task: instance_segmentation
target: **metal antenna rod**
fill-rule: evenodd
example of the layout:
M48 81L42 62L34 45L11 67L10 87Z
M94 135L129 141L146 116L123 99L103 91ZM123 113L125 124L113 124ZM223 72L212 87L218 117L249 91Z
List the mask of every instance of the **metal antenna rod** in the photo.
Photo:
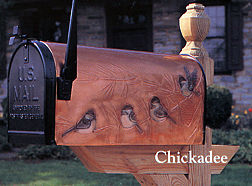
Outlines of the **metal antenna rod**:
M76 1L78 0L73 0L72 3L71 15L70 20L68 34L67 46L66 50L65 61L63 68L61 70L60 77L57 78L58 90L58 99L63 100L70 100L71 96L72 82L76 79L77 75L77 10Z
M72 81L76 79L77 75L77 15L76 0L73 0L72 3L71 17L70 20L68 34L67 46L66 51L65 62L64 67L61 72L63 76L67 79L72 80Z

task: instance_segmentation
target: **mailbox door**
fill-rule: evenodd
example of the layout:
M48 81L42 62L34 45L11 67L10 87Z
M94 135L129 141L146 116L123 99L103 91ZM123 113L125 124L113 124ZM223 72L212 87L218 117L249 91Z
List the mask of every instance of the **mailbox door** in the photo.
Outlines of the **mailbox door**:
M54 138L55 92L55 69L54 60L51 52L44 43L36 41L37 42L24 42L19 45L15 51L12 57L9 69L8 78L8 94L9 106L8 133L9 141L14 144L50 144Z

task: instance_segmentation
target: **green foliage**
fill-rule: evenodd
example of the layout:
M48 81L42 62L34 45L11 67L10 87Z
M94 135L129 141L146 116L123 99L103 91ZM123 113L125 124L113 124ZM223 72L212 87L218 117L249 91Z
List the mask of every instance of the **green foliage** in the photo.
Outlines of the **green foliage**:
M214 85L207 88L206 108L206 125L210 127L211 128L221 128L226 122L230 116L231 115L232 99L232 95L228 89L216 86L217 85Z
M241 114L236 114L238 115L234 115L229 118L226 124L223 128L224 129L233 129L237 130L244 129L252 129L252 119L247 117L247 115Z
M0 169L0 185L4 185L13 186L11 185L20 186L64 186L68 186L72 185L77 186L138 186L140 185L136 180L133 175L127 174L106 174L90 172L78 161L53 160L41 161L25 161L20 160L16 161L0 161L1 168Z
M2 102L1 105L2 103L3 113L3 118L5 122L6 123L8 122L6 121L8 117L7 118L8 109L7 111L8 107L8 100L6 97L5 100L4 98Z
M10 151L12 150L12 146L9 142L8 144L7 135L7 126L6 122L3 122L3 120L0 120L0 152L3 151Z
M65 146L47 145L30 145L20 151L19 153L19 157L22 159L74 159L75 157L74 153L67 147Z
M12 149L12 145L7 142L7 138L4 136L0 135L0 152L3 151L11 151Z
M252 166L248 165L240 164L230 164L228 165L227 165L221 174L217 175L212 175L211 185L214 186L247 186L251 185L252 181L251 170L252 172Z
M233 106L234 112L232 113L230 119L229 117L227 124L222 128L229 129L236 129L234 130L243 129L252 129L252 108L248 108L243 110L238 110L240 111L235 110L235 106Z
M34 185L39 186L61 186L65 185L84 186L82 185L89 186L139 186L140 185L136 180L133 175L127 174L110 174L89 172L79 161L51 160L43 161L27 161L17 160L15 161L0 161L1 168L0 171L0 184L9 186L13 185L18 186L23 186L27 185L32 186ZM251 185L252 181L251 170L252 172L252 165L228 164L221 174L217 175L212 175L212 179L211 181L213 186L247 186Z
M8 143L6 135L7 135L7 128L6 123L2 122L4 123L0 122L0 152L5 151L11 151L12 149L12 145L9 143Z
M252 134L252 130L247 130L243 129L245 130L231 130L227 131L223 130L213 130L213 144L224 145L238 145L240 146L239 150L231 161L233 163L247 163L251 164L252 162L252 137L251 139Z

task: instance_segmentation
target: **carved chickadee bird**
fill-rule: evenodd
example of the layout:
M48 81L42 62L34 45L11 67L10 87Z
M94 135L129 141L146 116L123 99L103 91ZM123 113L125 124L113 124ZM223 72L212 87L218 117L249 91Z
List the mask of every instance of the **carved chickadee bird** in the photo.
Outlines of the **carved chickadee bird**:
M181 75L179 75L179 83L181 90L182 94L187 97L191 95L193 93L195 93L195 95L199 96L199 92L195 91L194 92L195 85L196 87L197 77L197 69L194 69L194 70L191 74L185 65L184 69L186 76L186 78L185 78Z
M167 111L162 105L158 97L153 97L151 101L150 108L150 115L153 120L158 122L162 122L166 120L167 118L171 120L172 122L176 124L176 122L169 116Z
M63 137L69 133L73 131L75 131L81 133L90 133L94 131L96 123L96 119L95 114L93 110L88 110L80 121L74 126L65 131L62 135L62 137Z
M134 126L136 126L137 129L140 134L144 132L143 131L139 125L138 124L136 120L136 116L133 110L133 107L131 105L127 105L123 107L121 111L121 122L123 127L126 128L130 128Z

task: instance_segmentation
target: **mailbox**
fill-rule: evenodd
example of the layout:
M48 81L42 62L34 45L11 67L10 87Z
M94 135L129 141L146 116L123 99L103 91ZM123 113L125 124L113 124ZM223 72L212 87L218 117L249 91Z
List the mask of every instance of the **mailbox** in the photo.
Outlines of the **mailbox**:
M77 46L75 0L73 3L68 40L68 45L56 43L34 41L27 39L18 46L11 60L8 77L9 117L9 127L8 131L10 141L14 143L49 143L55 140L58 145L78 146L99 145L182 145L203 144L204 139L204 104L206 88L205 76L202 68L198 61L190 56L157 54L153 53L111 49Z
M8 129L9 141L12 143L29 143L33 144L42 143L51 143L54 138L55 102L55 92L56 80L54 59L48 47L43 42L36 42L26 41L19 45L13 54L9 68L8 77L8 90L9 110Z
M9 133L10 141L16 142L26 140L30 143L35 143L44 141L48 143L54 138L54 130L57 144L64 145L132 145L157 144L161 145L170 144L202 144L204 128L203 124L204 114L205 79L201 66L196 60L188 56L157 54L152 53L78 46L78 58L77 78L73 83L71 100L56 100L55 83L60 74L61 69L64 64L66 45L54 43L47 43L35 41L21 43L14 53L10 65L8 86L9 94Z

